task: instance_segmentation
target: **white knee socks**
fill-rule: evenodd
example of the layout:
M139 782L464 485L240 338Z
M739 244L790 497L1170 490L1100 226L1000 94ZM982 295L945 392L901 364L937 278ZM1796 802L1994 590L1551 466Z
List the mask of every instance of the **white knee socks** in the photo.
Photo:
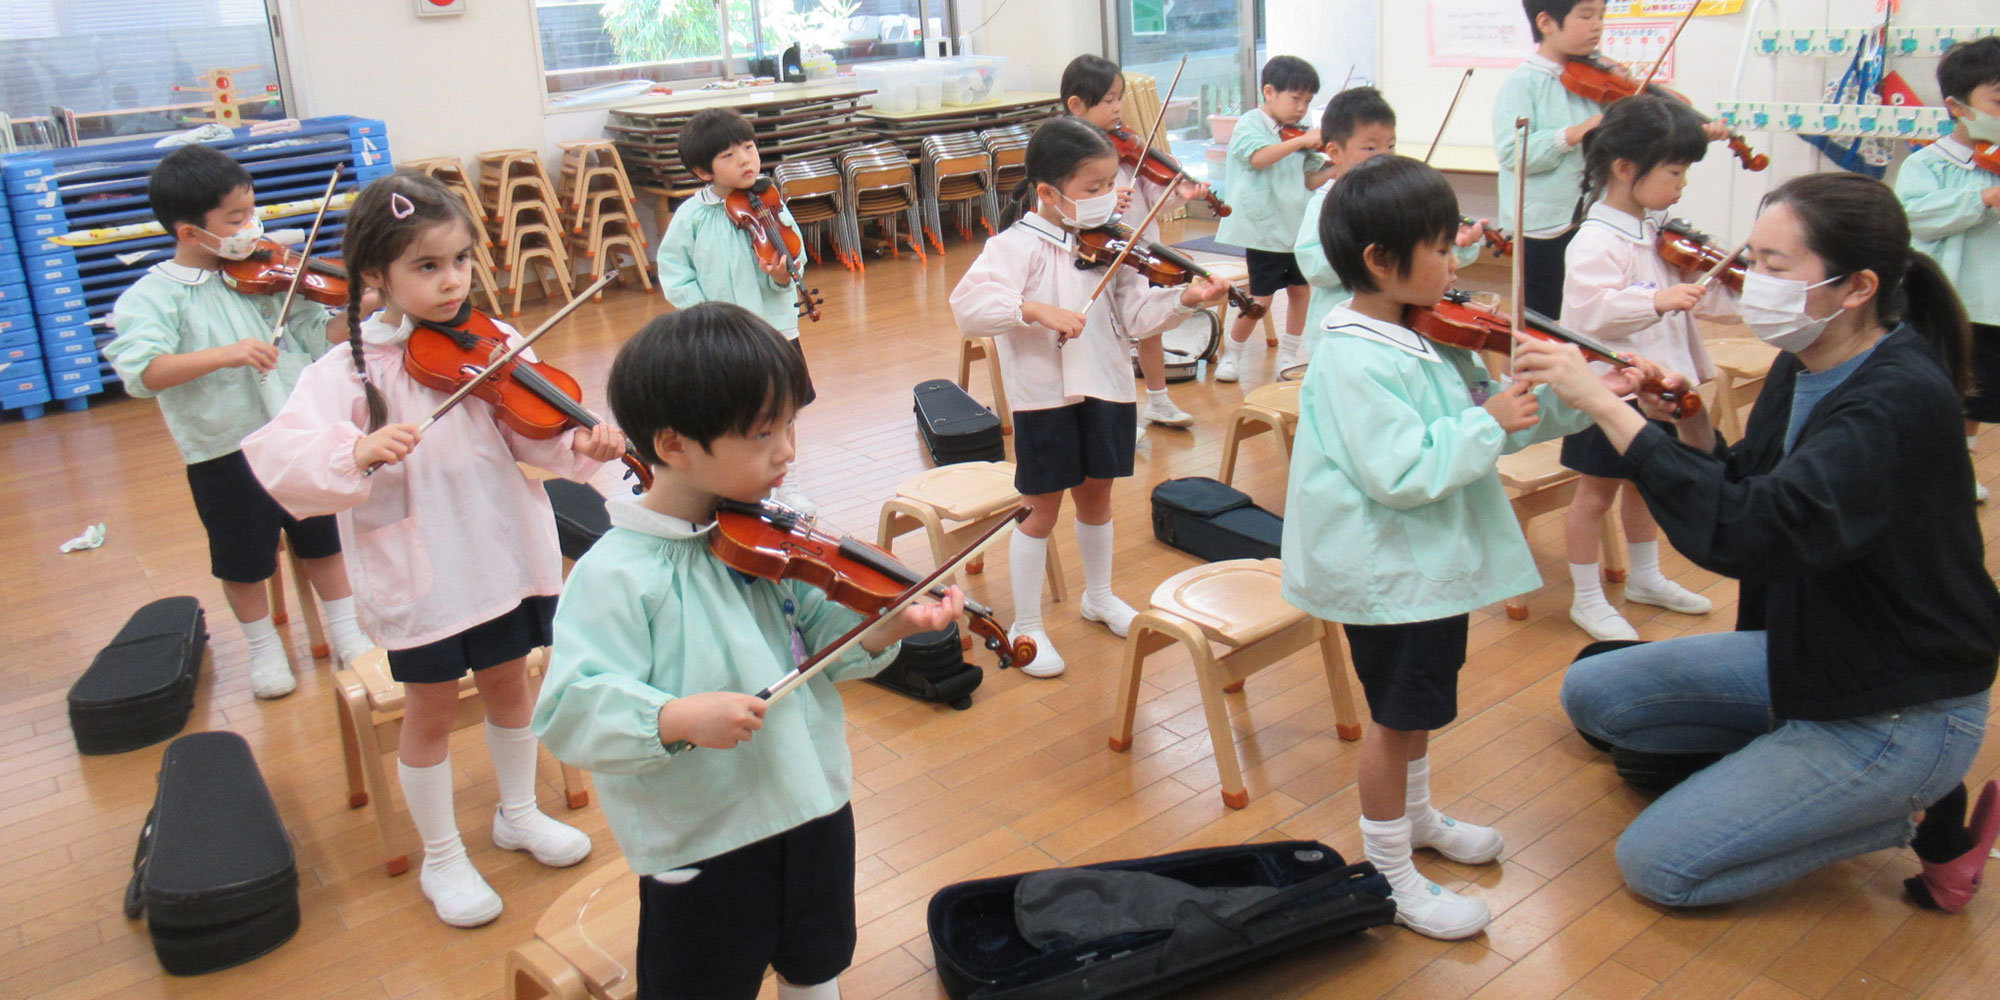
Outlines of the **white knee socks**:
M320 604L324 613L327 637L337 654L345 661L373 647L374 643L359 629L355 607L355 599L351 596L340 599L320 598Z
M499 794L499 811L511 823L525 823L537 813L536 780L538 757L538 744L531 727L509 728L498 727L489 721L485 726L485 735L493 763Z
M1116 599L1111 586L1113 553L1115 533L1112 521L1094 525L1078 520L1075 526L1075 533L1083 564L1087 599L1100 604Z
M286 656L272 616L268 614L264 617L253 621L242 621L238 623L244 635L253 667L275 660L284 661Z
M1411 818L1406 815L1391 821L1375 821L1363 817L1359 822L1363 834L1365 858L1388 880L1393 890L1406 893L1416 893L1424 890L1429 882L1413 864Z
M777 994L780 1000L839 1000L840 994L836 979L810 986L798 986L788 983L780 977L777 981L778 987Z
M453 803L451 761L449 755L440 763L425 767L413 767L399 761L399 778L411 818L424 844L424 867L441 870L462 861L469 863L457 826Z
M1015 613L1012 632L1040 632L1042 628L1042 599L1045 581L1048 549L1051 539L1035 538L1017 529L1009 538L1009 568Z
M1601 562L1593 562L1585 564L1568 563L1573 585L1573 606L1585 606L1599 604L1608 604L1603 590L1601 568Z
M1648 586L1661 587L1671 582L1664 577L1660 565L1659 542L1655 540L1650 542L1628 542L1627 547L1630 562L1629 579Z
M1410 822L1413 833L1427 828L1437 821L1438 815L1431 803L1430 786L1430 775L1427 756L1407 763L1405 819Z

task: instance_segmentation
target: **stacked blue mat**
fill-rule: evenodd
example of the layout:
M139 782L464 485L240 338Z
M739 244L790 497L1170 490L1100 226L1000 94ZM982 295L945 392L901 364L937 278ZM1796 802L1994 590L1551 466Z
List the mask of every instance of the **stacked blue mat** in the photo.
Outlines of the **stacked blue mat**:
M0 156L0 189L14 238L0 257L0 318L25 299L26 329L35 331L41 392L19 391L14 368L0 370L0 407L34 418L51 399L75 410L118 378L99 350L115 335L107 320L117 297L153 265L173 256L173 238L159 235L71 248L50 242L54 235L153 222L145 191L148 173L173 147L156 147L151 139ZM319 198L335 166L343 164L338 192L351 191L394 169L383 122L347 115L304 120L299 131L256 137L239 128L230 139L208 144L236 158L252 174L259 206ZM312 250L314 255L338 255L346 212L329 211ZM291 218L266 219L266 229L309 227L311 212ZM0 333L0 343L11 343L13 328ZM13 296L9 274L25 295Z
M0 410L17 410L37 417L50 398L36 322L4 189L0 189L0 366Z

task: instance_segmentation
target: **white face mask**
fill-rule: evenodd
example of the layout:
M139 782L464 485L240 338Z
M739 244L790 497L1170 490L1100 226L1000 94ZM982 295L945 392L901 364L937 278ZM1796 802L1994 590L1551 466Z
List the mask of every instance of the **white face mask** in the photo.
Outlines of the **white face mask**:
M1117 196L1115 190L1098 196L1078 200L1068 199L1065 195L1064 200L1070 201L1075 210L1075 214L1063 213L1064 222L1079 230L1093 229L1109 221L1116 212Z
M235 233L225 237L216 235L199 226L198 230L217 243L211 250L218 256L228 260L244 260L254 252L256 245L265 235L260 217L252 216L245 226Z
M1821 336L1831 321L1845 311L1845 307L1828 316L1816 318L1806 314L1807 293L1811 290L1840 280L1846 275L1833 277L1810 285L1800 280L1780 278L1754 271L1745 274L1739 306L1742 319L1759 339L1780 349L1795 354L1808 348Z
M1981 141L1989 143L2000 143L2000 116L1985 114L1967 105L1962 105L1965 113L1957 119L1965 126L1968 137L1975 141Z

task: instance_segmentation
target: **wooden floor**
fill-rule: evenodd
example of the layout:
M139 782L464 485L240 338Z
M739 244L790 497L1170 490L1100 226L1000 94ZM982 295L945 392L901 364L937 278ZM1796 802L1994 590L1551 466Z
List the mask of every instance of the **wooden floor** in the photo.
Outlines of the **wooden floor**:
M213 581L176 453L151 402L112 398L81 412L0 424L0 530L10 566L0 584L0 760L0 997L458 998L503 996L502 961L550 901L584 871L623 863L597 806L567 814L545 763L544 807L591 833L598 852L578 870L552 871L491 846L484 831L496 796L491 767L475 728L456 740L459 814L472 857L506 900L506 914L487 928L461 932L438 924L412 877L384 876L370 811L347 809L327 662L309 662L296 623L286 637L302 675L297 693L277 703L252 700L243 642ZM1489 901L1497 916L1486 935L1449 945L1389 927L1306 951L1185 994L1203 998L1378 997L1994 997L2000 986L2000 893L1989 891L1956 917L1918 911L1903 900L1899 882L1918 868L1907 850L1849 860L1751 904L1671 913L1627 893L1614 866L1614 838L1645 804L1569 727L1556 699L1563 667L1586 639L1568 623L1559 518L1549 516L1529 531L1545 579L1527 622L1510 622L1496 606L1474 614L1459 719L1432 743L1436 802L1467 820L1498 825L1509 846L1500 864L1469 868L1425 859L1431 878ZM911 702L864 683L846 687L856 783L860 946L841 987L848 999L942 997L924 927L926 901L941 885L978 876L1253 840L1314 837L1358 858L1355 745L1337 741L1318 665L1298 657L1253 678L1231 709L1252 797L1246 810L1224 809L1190 666L1169 652L1151 661L1131 754L1106 751L1119 641L1077 618L1073 602L1048 609L1052 636L1071 665L1058 681L990 671L969 712ZM209 610L214 648L188 730L232 729L249 739L297 846L305 921L296 939L248 966L192 980L162 974L142 926L121 916L121 895L162 747L102 758L76 755L65 718L65 690L136 605L174 593L197 595ZM953 241L948 256L871 261L866 278L816 267L827 318L805 332L820 401L801 416L802 483L831 521L871 537L879 503L925 463L910 412L910 386L954 373L958 341L946 299L977 247ZM1196 561L1151 539L1146 497L1161 479L1215 473L1226 415L1270 370L1261 338L1251 345L1244 384L1182 383L1173 397L1200 419L1193 430L1154 429L1116 500L1118 591L1138 605L1158 580ZM545 356L577 375L595 402L616 345L661 306L655 296L616 290L546 341ZM1668 573L1716 600L1706 619L1628 605L1627 614L1647 639L1729 627L1737 588L1670 555ZM1267 506L1283 509L1283 465L1273 437L1247 442L1237 482ZM975 586L1006 620L1012 616L1002 557ZM109 526L102 549L62 556L57 545L100 520ZM1082 578L1068 526L1057 532L1074 595ZM1981 447L1982 477L1998 489L2000 437ZM2000 741L1990 741L1972 771L1981 780L2000 770ZM911 535L901 553L928 563Z

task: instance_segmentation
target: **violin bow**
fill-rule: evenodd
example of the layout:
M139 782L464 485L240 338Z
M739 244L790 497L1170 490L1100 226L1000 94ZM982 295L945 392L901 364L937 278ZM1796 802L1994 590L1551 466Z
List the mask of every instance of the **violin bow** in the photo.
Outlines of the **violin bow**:
M305 241L300 248L300 259L293 279L288 287L273 327L270 342L276 344L282 340L284 324L289 312L289 307L300 285L304 280L314 241L332 201L334 191L347 164L343 161L334 167ZM260 380L268 380L271 372L267 371L260 374Z
M1747 248L1750 241L1746 240L1733 251L1721 259L1702 276L1696 283L1700 287L1705 289L1732 263L1736 261Z
M1701 5L1702 0L1694 0L1689 9L1677 25L1672 35L1640 84L1639 93L1644 94L1670 54L1682 32L1695 15Z
M1164 197L1156 201L1142 223L1134 229L1134 239L1126 243L1112 260L1103 277L1092 292L1083 311L1087 314L1116 273L1117 269L1138 241L1139 236L1152 222L1168 199ZM1161 104L1161 112L1156 116L1142 149L1150 149L1157 138L1164 121L1164 110L1170 103L1187 62L1187 55L1183 56ZM1058 341L1059 348L1064 341Z
M1525 239L1525 170L1529 132L1529 118L1519 117L1515 120L1516 146L1516 182L1515 186L1516 204L1516 240ZM1518 334L1524 330L1524 267L1525 247L1516 247L1510 281L1512 308L1511 322L1513 331Z
M867 616L828 646L823 648L755 695L769 704L775 703L814 678L862 640L868 632L881 622L899 613L930 592L938 583L965 563L983 554L1003 531L1028 518L1032 510L1024 506L1018 506L961 551L943 562L934 570L903 590L893 602L872 616ZM694 744L682 740L668 746L669 752L679 752L694 748Z
M1468 66L1463 74L1452 99L1440 122L1437 131L1422 161L1427 165L1430 163L1441 141L1442 136L1469 81L1473 74L1473 69Z
M417 433L421 435L477 388L530 347L558 323L619 275L618 270L608 272L587 288L579 292L566 304L515 345L470 378L447 398L417 426ZM363 475L370 475L386 463L378 463L365 471Z

